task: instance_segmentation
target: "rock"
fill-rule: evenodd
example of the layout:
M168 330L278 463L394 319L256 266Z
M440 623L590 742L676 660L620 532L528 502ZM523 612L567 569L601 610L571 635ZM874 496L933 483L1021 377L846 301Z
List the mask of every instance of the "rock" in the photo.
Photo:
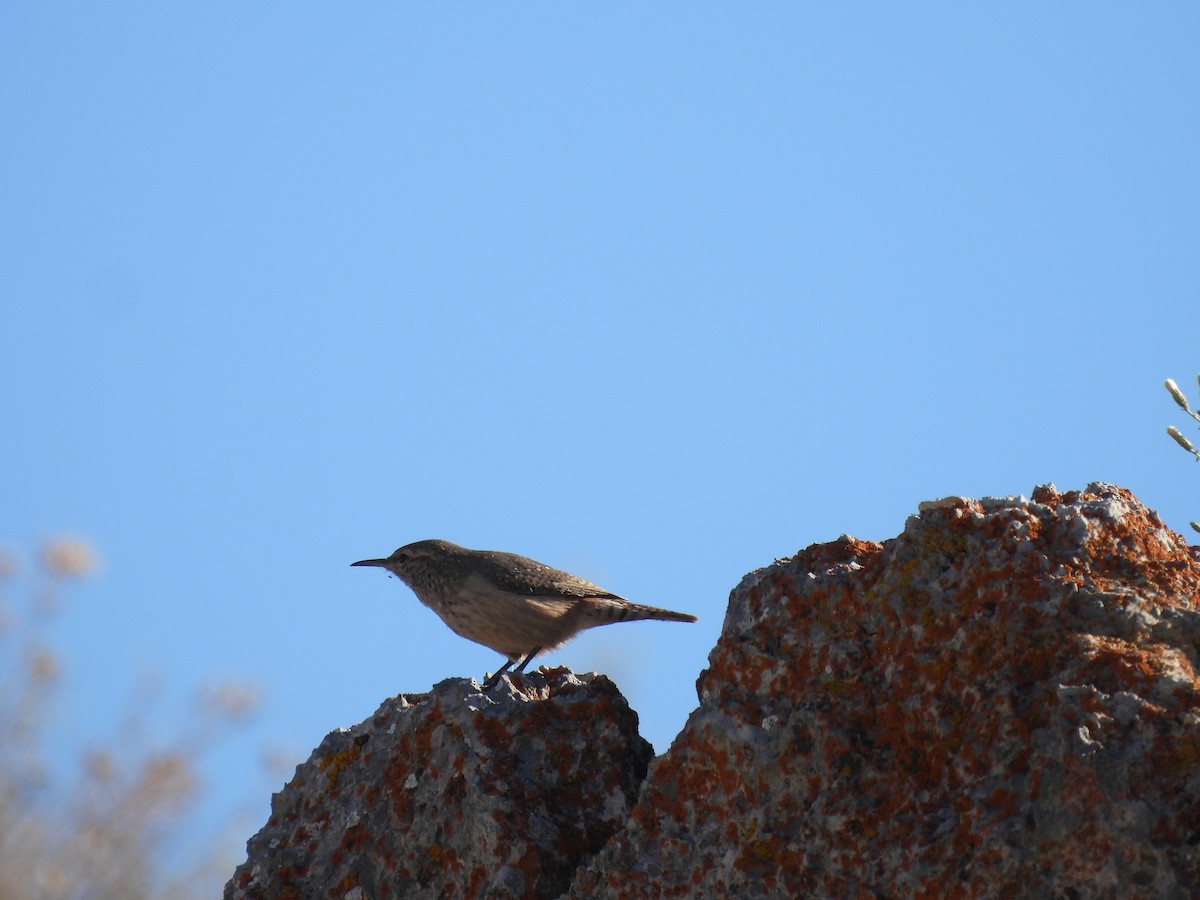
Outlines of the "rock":
M1080 493L1041 487L1029 498L948 498L923 504L899 537L881 544L843 537L747 575L732 593L721 636L697 682L700 704L668 752L647 767L649 747L636 736L636 718L607 678L545 669L482 696L473 682L450 679L427 694L388 701L371 721L329 737L274 802L274 813L226 890L226 898L553 897L954 897L1200 897L1200 611L1200 565L1186 543L1124 489L1095 483Z
M1186 543L1124 489L1095 483L1082 493L1039 488L1031 498L962 499L925 503L899 538L880 544L844 537L748 575L734 591L719 642L697 684L701 703L667 754L655 761L629 823L577 877L570 897L1191 897L1200 894L1200 704L1196 674L1200 619L1195 607L1200 569Z
M626 820L653 752L637 732L637 716L605 676L572 674L564 669L541 670L501 684L485 695L471 679L446 679L427 694L403 695L385 702L372 718L350 729L331 733L273 801L270 821L248 844L248 858L225 887L226 900L271 898L550 897L565 891L579 862L595 853Z

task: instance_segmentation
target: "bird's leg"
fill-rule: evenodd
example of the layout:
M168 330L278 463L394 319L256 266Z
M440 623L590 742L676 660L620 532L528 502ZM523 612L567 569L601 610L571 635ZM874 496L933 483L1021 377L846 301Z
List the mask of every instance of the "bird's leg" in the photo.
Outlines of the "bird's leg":
M521 673L529 662L543 649L541 646L535 646L525 657L514 671L514 673Z
M490 690L500 679L507 670L514 664L515 660L507 660L505 664L486 680L483 686L483 690Z
M484 683L483 689L488 690L494 686L508 669L514 664L515 660L510 659ZM521 661L517 668L514 670L514 674L523 672L526 666L530 661L534 657L542 650L542 647L538 646L532 649Z

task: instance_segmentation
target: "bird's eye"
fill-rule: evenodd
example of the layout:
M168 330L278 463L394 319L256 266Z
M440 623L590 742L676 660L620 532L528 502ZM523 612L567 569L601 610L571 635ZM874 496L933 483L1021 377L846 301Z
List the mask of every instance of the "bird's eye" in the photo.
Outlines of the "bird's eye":
M409 554L401 551L397 551L392 558L399 563L403 563L407 562L409 558Z

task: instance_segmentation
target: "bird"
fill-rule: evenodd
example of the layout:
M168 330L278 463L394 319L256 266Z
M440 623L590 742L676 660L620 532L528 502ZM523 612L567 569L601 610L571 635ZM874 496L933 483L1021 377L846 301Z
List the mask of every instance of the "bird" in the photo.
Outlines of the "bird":
M445 540L429 539L402 546L387 558L359 560L350 565L385 568L405 583L422 603L432 609L454 633L492 649L507 658L505 664L483 683L485 691L494 686L512 665L519 663L513 674L520 673L535 656L558 648L586 629L622 621L651 620L698 622L695 615L637 604L581 578L520 555L500 551L468 549Z

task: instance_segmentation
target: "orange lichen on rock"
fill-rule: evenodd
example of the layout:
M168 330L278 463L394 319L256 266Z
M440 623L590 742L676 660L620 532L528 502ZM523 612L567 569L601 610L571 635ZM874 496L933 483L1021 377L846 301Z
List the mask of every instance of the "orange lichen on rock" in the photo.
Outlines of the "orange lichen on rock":
M339 897L611 897L785 896L958 898L1049 896L1146 898L1200 896L1200 565L1185 541L1124 489L1096 483L1083 492L1037 488L1030 498L949 498L922 504L897 538L879 544L847 537L813 546L746 576L731 595L722 634L696 684L700 704L668 752L649 764L649 747L636 736L636 718L609 679L553 669L513 678L491 695L462 679L385 703L369 722L329 736L274 802L271 817L226 889L226 898Z
M637 734L636 717L607 677L590 675L577 676L562 668L526 674L484 693L469 678L444 681L426 695L393 698L363 724L330 734L274 801L272 819L248 846L249 858L226 887L225 897L252 900L287 897L394 897L557 896L566 890L578 863L596 852L627 819L653 751ZM304 787L315 783L329 786L319 793Z
M1187 543L1125 490L1098 483L1079 493L1040 487L1031 498L956 498L924 504L898 538L879 544L846 538L812 547L747 576L732 594L723 632L697 685L701 703L666 758L655 762L629 825L579 873L571 897L639 896L648 874L662 896L759 895L764 884L776 895L963 897L1022 896L1190 896L1200 892L1200 696L1196 679L1200 618L1196 605L1200 567ZM662 848L664 834L684 836L690 849L685 859Z

